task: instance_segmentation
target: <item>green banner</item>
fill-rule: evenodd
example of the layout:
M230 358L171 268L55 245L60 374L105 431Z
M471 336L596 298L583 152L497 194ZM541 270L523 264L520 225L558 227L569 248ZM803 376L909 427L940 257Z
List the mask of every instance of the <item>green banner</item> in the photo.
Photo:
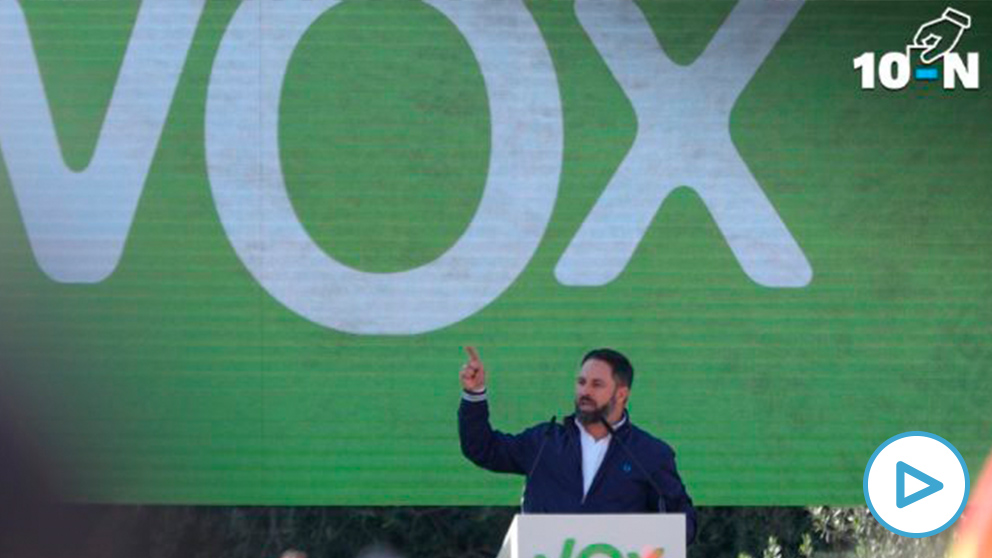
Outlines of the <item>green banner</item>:
M992 444L992 77L992 3L856 2L810 0L498 2L470 0L22 1L0 0L0 317L7 356L19 363L0 378L22 398L21 412L37 427L80 500L151 503L362 505L517 504L523 479L478 470L459 453L456 418L463 345L478 346L487 367L493 425L510 433L573 410L573 381L583 352L606 345L628 354L636 371L630 406L632 421L673 445L684 482L697 505L861 504L865 464L878 444L903 431L926 430L951 441L975 469Z

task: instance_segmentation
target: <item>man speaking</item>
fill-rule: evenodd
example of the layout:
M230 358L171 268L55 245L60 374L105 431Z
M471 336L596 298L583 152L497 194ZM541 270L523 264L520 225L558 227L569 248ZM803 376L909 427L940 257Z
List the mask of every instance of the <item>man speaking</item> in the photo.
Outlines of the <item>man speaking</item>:
M462 453L476 465L492 471L527 475L522 508L523 513L619 513L680 512L686 515L687 545L695 538L696 512L677 472L672 447L633 425L626 410L633 379L633 368L625 355L610 349L595 349L583 357L575 388L575 414L567 417L559 424L553 419L512 436L492 429L490 422L485 384L486 373L477 351L472 347L466 347L469 359L459 372L463 393L458 415Z

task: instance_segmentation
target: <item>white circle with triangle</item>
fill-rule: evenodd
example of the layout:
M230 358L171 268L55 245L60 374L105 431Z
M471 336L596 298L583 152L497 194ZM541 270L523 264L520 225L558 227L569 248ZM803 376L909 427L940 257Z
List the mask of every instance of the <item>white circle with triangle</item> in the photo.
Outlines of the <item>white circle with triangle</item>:
M963 511L970 488L970 479L964 460L954 446L942 438L930 433L917 431L904 433L889 439L876 450L867 465L863 482L866 501L876 520L891 531L907 537L920 538L937 534L953 524Z

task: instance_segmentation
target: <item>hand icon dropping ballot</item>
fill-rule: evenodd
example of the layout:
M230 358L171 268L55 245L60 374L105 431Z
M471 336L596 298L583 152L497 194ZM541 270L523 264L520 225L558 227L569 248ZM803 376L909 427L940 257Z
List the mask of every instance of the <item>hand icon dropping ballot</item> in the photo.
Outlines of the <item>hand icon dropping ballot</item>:
M925 64L932 64L954 49L966 29L971 27L971 16L948 6L943 13L941 17L923 24L915 34L912 46L926 49L921 54L921 61Z

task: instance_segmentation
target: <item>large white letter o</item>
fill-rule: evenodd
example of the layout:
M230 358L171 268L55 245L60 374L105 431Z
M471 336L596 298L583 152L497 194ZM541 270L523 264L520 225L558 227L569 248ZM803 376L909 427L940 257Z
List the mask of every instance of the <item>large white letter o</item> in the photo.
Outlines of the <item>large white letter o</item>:
M356 334L415 334L439 329L472 315L497 298L519 276L535 252L547 226L557 194L563 150L562 116L557 81L548 49L532 17L521 1L426 0L450 19L467 40L481 68L490 106L491 148L487 180L480 204L465 233L441 257L420 267L397 273L368 273L345 266L324 252L308 235L293 210L283 178L278 147L278 123L280 95L288 63L300 39L317 18L337 4L339 0L246 0L239 6L221 42L208 86L205 128L208 175L221 222L239 258L267 292L293 312L324 326Z

